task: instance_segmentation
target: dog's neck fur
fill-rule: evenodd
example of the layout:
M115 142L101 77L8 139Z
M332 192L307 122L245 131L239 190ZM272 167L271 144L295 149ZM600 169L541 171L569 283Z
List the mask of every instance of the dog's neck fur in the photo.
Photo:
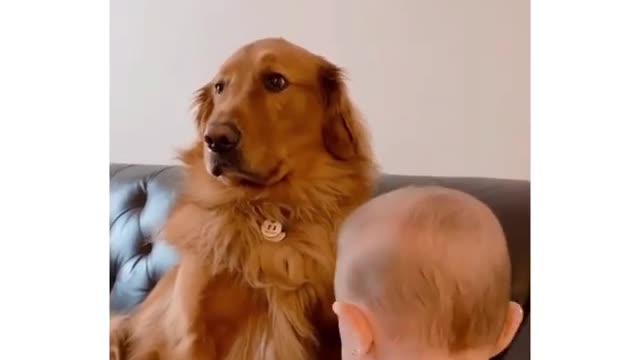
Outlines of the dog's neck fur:
M327 241L334 243L338 226L351 211L370 197L377 170L372 160L367 156L358 161L346 163L330 160L319 162L313 172L300 175L293 181L285 181L263 189L247 187L225 185L207 173L199 146L182 154L186 172L185 186L173 215L166 227L167 239L182 252L193 253L207 261L213 268L237 268L246 260L252 247L263 242L259 235L259 226L263 220L274 220L283 223L294 236L298 228L319 225L331 232ZM229 233L229 229L243 229L241 234ZM180 229L179 234L173 229Z

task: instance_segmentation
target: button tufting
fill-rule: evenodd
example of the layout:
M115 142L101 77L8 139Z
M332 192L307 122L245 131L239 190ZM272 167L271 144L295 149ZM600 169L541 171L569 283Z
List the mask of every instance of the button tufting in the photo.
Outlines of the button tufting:
M139 247L138 252L141 256L147 256L152 252L153 244L151 241L147 240L143 240Z

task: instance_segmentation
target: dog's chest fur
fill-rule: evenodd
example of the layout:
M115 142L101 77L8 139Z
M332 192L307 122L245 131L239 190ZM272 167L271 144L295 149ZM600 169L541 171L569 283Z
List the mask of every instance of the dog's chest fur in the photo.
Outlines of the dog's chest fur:
M187 231L170 237L181 240L182 250L199 258L211 278L203 292L200 312L207 335L214 338L219 355L226 354L225 359L314 359L322 327L335 328L330 308L333 297L333 274L335 266L335 246L336 228L342 218L339 213L332 217L306 208L294 209L275 204L263 203L259 204L237 204L232 208L206 210L187 205L174 214L174 218L182 218L181 228L189 221L194 225ZM287 236L277 243L265 239L260 228L264 220L280 221Z

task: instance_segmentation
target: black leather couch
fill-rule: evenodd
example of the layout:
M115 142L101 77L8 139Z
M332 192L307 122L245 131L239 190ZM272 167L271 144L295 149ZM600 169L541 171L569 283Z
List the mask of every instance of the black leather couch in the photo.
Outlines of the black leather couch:
M180 167L124 164L110 164L110 297L111 311L131 311L142 301L165 271L175 264L178 255L158 236L159 229L166 219L174 201L179 193L183 175ZM415 176L383 175L379 181L377 194L410 184L423 185L430 184L459 189L475 196L491 207L502 223L508 240L513 267L513 283L512 298L523 306L525 313L525 320L511 347L497 359L526 360L530 359L529 310L530 288L530 185L528 181L476 178L454 178Z

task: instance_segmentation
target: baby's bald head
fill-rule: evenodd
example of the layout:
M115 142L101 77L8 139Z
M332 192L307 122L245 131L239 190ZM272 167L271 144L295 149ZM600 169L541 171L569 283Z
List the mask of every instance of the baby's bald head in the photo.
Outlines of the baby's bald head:
M401 341L422 344L455 352L496 343L504 327L510 300L510 261L503 231L496 217L487 206L471 196L461 192L438 187L408 187L385 194L373 199L354 212L343 225L338 242L338 257L335 282L337 301L361 305L374 318L372 326Z

